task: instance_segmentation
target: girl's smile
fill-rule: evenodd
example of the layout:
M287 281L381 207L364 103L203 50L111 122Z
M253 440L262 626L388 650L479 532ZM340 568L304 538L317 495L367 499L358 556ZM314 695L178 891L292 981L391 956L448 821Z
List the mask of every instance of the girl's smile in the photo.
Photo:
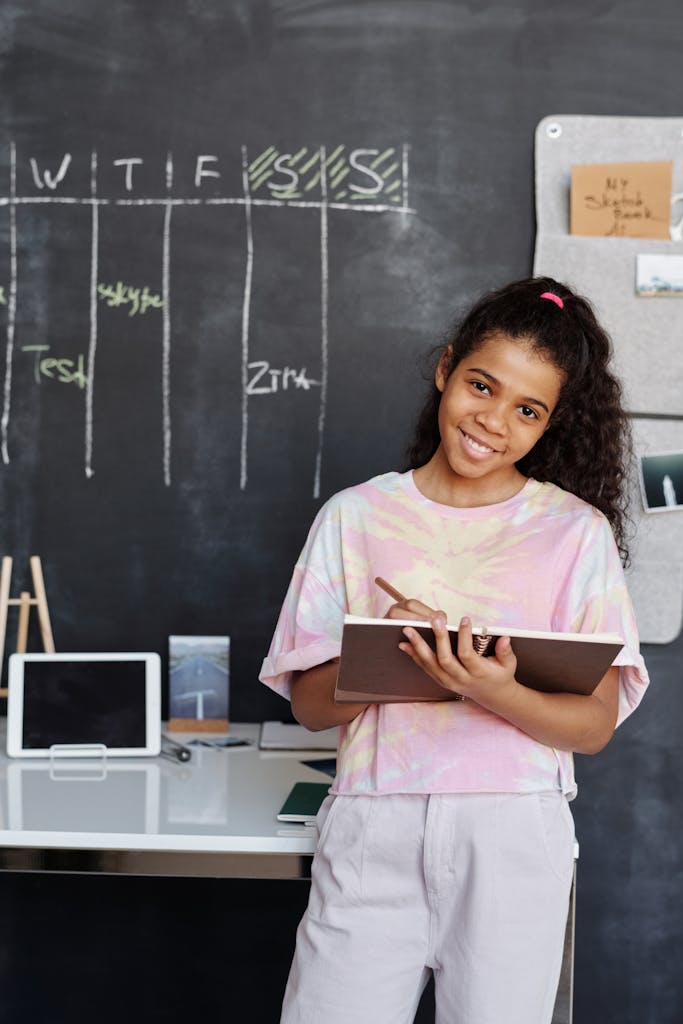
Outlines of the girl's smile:
M491 504L505 500L520 491L526 480L515 466L533 447L547 428L560 395L563 379L562 371L524 339L515 340L502 333L495 333L463 359L447 377L448 353L442 358L436 373L436 384L442 396L439 408L440 445L432 459L414 473L415 482L426 496L445 504L468 506Z
M479 440L465 431L461 427L461 432L467 445L471 448L473 452L478 453L482 456L491 455L497 450Z

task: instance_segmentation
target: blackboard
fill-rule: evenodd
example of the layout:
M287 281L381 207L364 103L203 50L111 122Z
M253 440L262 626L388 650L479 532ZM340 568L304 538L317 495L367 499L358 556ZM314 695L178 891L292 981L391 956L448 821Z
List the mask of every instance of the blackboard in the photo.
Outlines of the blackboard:
M286 716L287 706L255 681L295 559L320 502L342 487L400 465L421 390L421 355L439 339L455 312L483 290L530 273L534 238L533 141L537 122L552 113L672 116L680 114L683 20L676 0L665 0L651 15L636 3L487 2L288 0L89 2L82 0L7 0L0 11L0 350L0 504L3 553L15 557L14 592L29 583L28 557L41 554L57 649L151 649L165 655L169 633L229 633L232 643L232 716L243 721ZM574 808L582 848L578 904L577 1020L678 1021L683 1000L680 976L663 953L681 940L681 856L671 844L672 821L680 805L680 732L658 726L681 719L680 662L675 646L651 651L655 685L644 706L603 754L578 767L581 794ZM623 854L612 873L603 854L617 842Z

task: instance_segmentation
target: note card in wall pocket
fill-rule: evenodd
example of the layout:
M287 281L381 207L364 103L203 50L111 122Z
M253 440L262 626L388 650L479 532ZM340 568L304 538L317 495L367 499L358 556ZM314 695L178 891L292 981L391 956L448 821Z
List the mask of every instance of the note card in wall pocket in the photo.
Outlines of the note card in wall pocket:
M669 161L643 161L639 162L602 164L576 164L571 167L571 235L622 238L650 238L669 239L670 231L673 163Z

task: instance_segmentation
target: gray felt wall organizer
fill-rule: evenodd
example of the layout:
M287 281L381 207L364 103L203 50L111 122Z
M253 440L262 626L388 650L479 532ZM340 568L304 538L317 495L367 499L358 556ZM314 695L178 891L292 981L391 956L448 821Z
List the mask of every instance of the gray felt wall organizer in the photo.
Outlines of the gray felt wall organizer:
M636 294L636 258L639 253L683 253L679 222L683 217L683 201L672 202L672 240L570 236L569 227L571 165L582 164L672 160L673 164L673 197L683 192L683 118L639 118L556 115L542 119L536 130L535 145L537 234L533 272L553 276L588 297L613 338L616 370L624 384L627 407L632 415L636 455L683 450L683 298L638 298ZM642 641L667 644L678 636L683 622L683 510L645 513L636 473L631 484L631 505L636 534L632 544L632 564L627 576Z

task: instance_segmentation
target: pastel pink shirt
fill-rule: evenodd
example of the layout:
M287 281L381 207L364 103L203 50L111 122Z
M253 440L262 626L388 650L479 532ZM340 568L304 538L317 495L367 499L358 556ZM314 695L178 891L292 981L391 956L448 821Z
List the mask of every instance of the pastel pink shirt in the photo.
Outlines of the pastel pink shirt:
M625 645L614 663L620 667L619 723L639 704L648 683L632 609L612 532L605 517L580 499L554 485L530 479L516 496L492 506L462 508L440 505L421 495L410 473L390 472L334 495L319 511L294 571L260 680L289 698L292 672L313 667L339 655L344 613L383 618L392 601L373 581L381 575L406 595L445 611L451 623L468 614L475 625L512 627L561 632L612 632L624 637ZM572 753L545 746L471 700L373 705L340 731L337 775L331 792L342 794L485 792L525 792L561 789L571 800L576 793Z

